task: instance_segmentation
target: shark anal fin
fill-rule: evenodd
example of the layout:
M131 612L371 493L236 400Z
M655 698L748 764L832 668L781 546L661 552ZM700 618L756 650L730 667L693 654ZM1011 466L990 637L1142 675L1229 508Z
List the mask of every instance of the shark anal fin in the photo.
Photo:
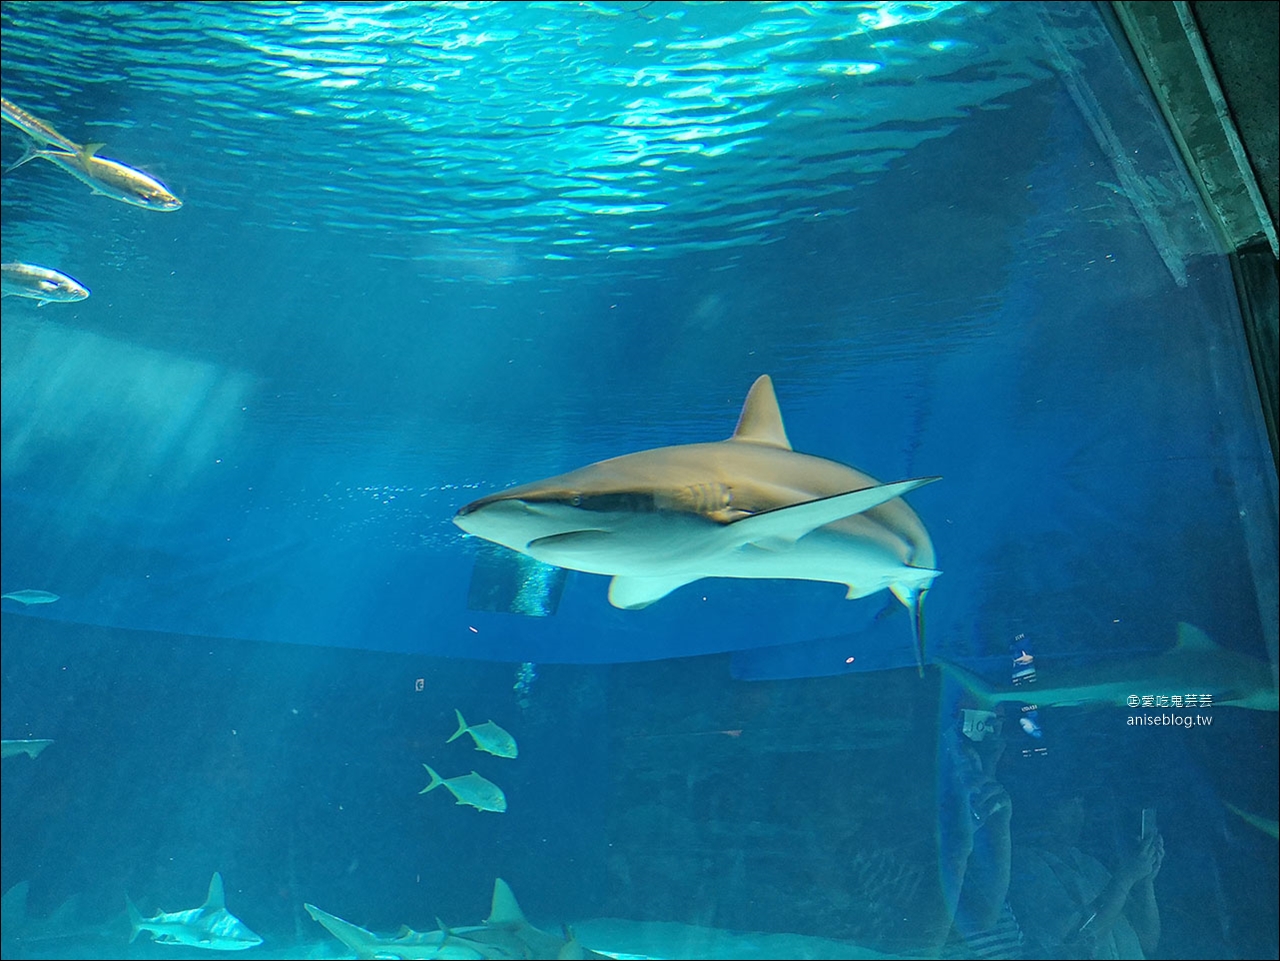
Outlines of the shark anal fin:
M699 579L699 575L677 575L666 577L626 577L617 575L612 578L609 590L609 601L615 607L631 610L641 609L664 597L671 592L686 584Z

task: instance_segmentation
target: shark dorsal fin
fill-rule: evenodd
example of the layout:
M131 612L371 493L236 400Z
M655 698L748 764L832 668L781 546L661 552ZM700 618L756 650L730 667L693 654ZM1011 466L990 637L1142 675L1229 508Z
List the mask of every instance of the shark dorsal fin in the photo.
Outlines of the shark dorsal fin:
M497 878L495 883L490 915L485 921L486 925L525 925L527 922L510 888L504 880Z
M1179 621L1177 627L1177 634L1176 647L1185 650L1215 650L1219 647L1206 633L1197 627L1188 623Z
M786 434L770 375L761 375L753 384L744 403L737 425L731 440L777 447L788 450L792 449Z
M215 872L212 876L206 901L203 906L204 910L212 911L225 910L225 898L223 881L219 872Z

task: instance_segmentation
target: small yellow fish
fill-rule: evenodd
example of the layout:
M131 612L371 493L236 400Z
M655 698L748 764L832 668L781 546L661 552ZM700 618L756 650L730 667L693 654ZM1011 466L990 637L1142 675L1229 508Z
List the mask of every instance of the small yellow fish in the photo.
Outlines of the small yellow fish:
M442 784L456 797L456 803L460 805L470 805L482 811L505 812L507 807L506 799L502 789L473 771L466 775L443 780L429 765L423 764L432 780L419 794L426 794Z
M499 757L516 758L518 754L518 747L512 735L491 720L475 726L468 726L459 710L455 709L458 722L458 729L445 743L449 743L466 733L470 734L474 741L476 750L484 751Z

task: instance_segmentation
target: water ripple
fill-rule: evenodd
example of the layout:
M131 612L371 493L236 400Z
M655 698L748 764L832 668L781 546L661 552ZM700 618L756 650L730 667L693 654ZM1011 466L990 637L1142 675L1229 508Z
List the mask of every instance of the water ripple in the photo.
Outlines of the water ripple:
M532 244L536 255L583 258L647 252L661 256L781 238L795 219L854 205L845 194L926 139L947 135L955 121L1044 75L1027 30L1014 6L955 3L594 4L512 3L177 4L32 2L3 7L5 93L76 140L101 139L142 166L158 161L190 207L243 208L247 223L285 230L335 227L378 235L394 227L464 233L474 247ZM101 102L103 88L118 90L119 115L85 115L81 101ZM248 182L260 193L252 205L237 199Z

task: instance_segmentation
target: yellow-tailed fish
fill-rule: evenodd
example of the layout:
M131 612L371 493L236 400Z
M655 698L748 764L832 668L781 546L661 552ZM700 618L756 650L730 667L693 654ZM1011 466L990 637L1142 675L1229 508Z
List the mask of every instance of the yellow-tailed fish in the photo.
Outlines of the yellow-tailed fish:
M468 726L459 710L455 709L459 729L445 742L450 743L465 733L470 734L475 744L476 750L484 751L499 757L516 758L518 753L517 745L512 735L491 720L479 725Z
M149 174L120 161L97 155L103 144L95 142L82 145L64 136L52 127L6 99L0 97L0 115L27 135L35 144L9 170L14 169L37 157L48 160L87 184L97 193L132 205L154 210L170 211L179 209L183 204L161 181Z
M455 796L457 804L472 806L482 811L505 812L507 807L506 799L502 789L473 771L466 775L443 780L429 765L423 763L431 778L427 787L418 793L423 794L443 785Z
M129 204L151 210L172 211L180 208L183 204L161 181L146 172L113 159L100 156L95 153L103 144L91 143L74 152L51 148L31 148L10 170L22 165L34 158L46 159L88 185L94 192Z
M83 300L89 296L90 290L65 273L48 267L18 262L0 263L0 296L18 296L36 300L38 307L50 302L73 302Z

